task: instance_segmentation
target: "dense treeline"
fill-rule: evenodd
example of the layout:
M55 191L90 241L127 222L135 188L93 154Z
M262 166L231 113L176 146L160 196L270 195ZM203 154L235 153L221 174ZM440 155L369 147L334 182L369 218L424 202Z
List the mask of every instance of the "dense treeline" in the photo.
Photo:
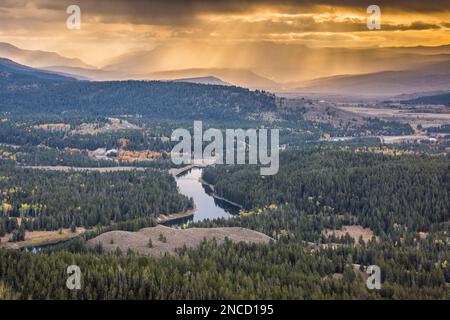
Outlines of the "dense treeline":
M282 205L274 209L264 209L260 211L256 211L252 214L242 215L228 219L223 218L198 222L191 224L190 226L211 228L212 227L242 227L258 231L267 235L279 241L288 242L292 241L301 242L303 241L317 243L324 243L346 241L347 239L326 238L321 231L325 229L340 229L345 225L351 225L357 223L356 218L348 214L344 215L334 215L326 208L318 208L319 211L314 214L308 214L304 211L298 210L292 205ZM404 233L400 234L390 235L398 238ZM354 243L354 241L349 242Z
M349 213L357 217L360 224L373 230L380 235L393 233L397 228L405 228L417 231L428 231L433 224L449 220L450 212L450 161L448 157L404 156L397 157L369 152L355 152L347 150L312 149L281 154L279 173L273 176L260 176L258 168L246 166L219 166L205 170L203 176L206 181L214 185L218 194L242 205L247 209L261 208L269 204L289 204L310 214L315 213L325 208L331 214Z
M448 299L445 283L449 278L448 270L435 265L436 248L425 241L421 243L423 250L408 247L400 248L373 243L366 247L345 246L335 250L312 251L299 243L259 245L235 244L228 242L221 246L212 241L202 244L198 249L180 249L177 257L166 256L159 259L120 253L104 254L99 246L93 253L79 242L77 254L64 251L48 254L34 254L0 249L0 278L22 298L45 299L347 299L351 298L364 299ZM368 290L359 275L359 269L355 264L369 265L374 264L381 266L383 284L381 290ZM66 288L67 266L77 264L82 271L82 289L71 291ZM340 274L342 279L333 275Z
M0 237L2 237L6 235L8 233L13 233L13 231L16 231L19 227L19 225L17 219L13 218L5 217L0 217Z
M91 134L87 134L47 131L36 127L30 124L26 124L14 121L5 121L0 123L0 143L22 146L31 146L44 145L51 148L63 149L66 148L74 148L84 150L94 150L100 148L107 148L109 149L122 147L131 150L141 150L148 149L156 151L170 151L175 143L161 140L157 132L149 129L141 130L124 130ZM126 146L121 145L124 138L127 142Z
M13 147L9 146L0 146L0 157L3 156L4 158L0 160L0 164L7 162L21 166L64 166L86 168L112 167L123 166L143 167L150 168L168 169L175 166L169 158L164 155L160 158L149 161L136 161L132 163L118 160L97 160L89 156L86 151L78 152L72 152L68 150L53 149L40 146ZM8 157L5 156L7 153Z
M147 170L143 172L112 172L108 173L90 172L51 172L39 170L30 170L5 167L0 168L1 212L2 216L22 218L23 225L29 230L55 230L62 227L67 228L74 226L92 227L98 225L108 225L112 222L124 221L140 217L153 216L184 211L192 207L192 201L178 193L175 180L169 174L154 170Z
M174 144L169 141L165 142L158 138L154 138L150 136L150 133L139 130L130 130L126 131L121 131L104 133L100 133L93 135L78 134L70 135L51 135L42 143L53 148L75 148L85 150L94 150L100 148L105 148L109 149L122 147L120 140L125 138L127 141L126 149L131 150L141 150L148 149L156 151L170 151Z
M449 133L450 135L450 125L446 124L448 125L444 125L436 127L432 127L425 129L430 133Z
M423 105L431 104L434 105L444 105L448 107L450 107L450 93L446 93L444 94L434 95L428 96L424 96L409 100L402 101L402 103L409 104L418 105L416 104Z
M228 86L202 85L178 82L136 81L96 82L75 81L55 83L37 82L34 86L16 87L12 90L10 85L5 85L0 91L0 112L10 112L14 114L51 114L64 112L68 114L72 114L111 115L138 114L150 117L154 119L168 118L173 120L178 119L184 120L189 119L237 119L246 114L276 109L274 96L264 92L253 92L247 89Z

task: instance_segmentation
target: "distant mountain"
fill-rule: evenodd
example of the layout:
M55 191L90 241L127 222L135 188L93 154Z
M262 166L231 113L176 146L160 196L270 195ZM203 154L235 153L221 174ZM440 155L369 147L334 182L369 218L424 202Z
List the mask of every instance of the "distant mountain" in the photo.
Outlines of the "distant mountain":
M208 77L203 77L187 78L172 80L175 82L183 82L201 84L216 85L229 86L232 84L227 83L216 77L210 76Z
M215 77L228 84L254 89L260 89L277 92L291 92L303 94L324 94L340 96L349 95L354 96L384 98L402 94L448 90L448 74L442 73L442 65L445 71L450 61L450 45L433 47L367 48L363 49L347 48L311 48L298 44L287 44L268 42L256 42L233 45L227 43L214 45L202 42L176 43L161 45L151 50L128 53L105 61L103 70L85 64L81 60L65 58L55 53L41 51L23 50L6 43L0 43L0 55L23 64L46 69L64 76L85 80L107 81L114 80L171 80L186 79L190 82L211 82L195 78ZM421 65L427 68L419 70Z
M118 72L101 70L102 69L82 68L78 67L56 66L49 66L42 69L54 72L71 76L81 80L109 81L112 80L124 80L131 79L131 77Z
M450 107L450 91L449 93L436 95L426 96L420 97L413 99L401 101L402 103L409 104L421 104L440 105L444 105Z
M222 85L233 85L250 88L266 89L269 90L280 87L280 84L247 70L221 69L193 69L166 71L157 72L146 74L129 74L125 72L111 70L93 69L80 68L60 66L50 66L43 69L74 77L80 80L111 81L114 80L150 80L173 81L207 84Z
M161 80L173 80L191 78L199 78L212 77L220 79L226 83L242 87L263 89L267 89L269 90L281 86L277 83L264 77L258 75L251 71L235 69L190 69L158 72L147 74L131 76L134 79Z
M107 81L112 80L169 80L214 77L233 85L256 89L262 89L270 91L286 91L301 87L309 87L316 84L304 82L315 79L338 76L344 74L350 76L374 74L382 72L408 71L421 64L429 63L448 62L450 54L450 46L425 47L371 48L312 48L299 44L286 44L260 41L235 45L226 43L216 44L201 42L177 42L161 45L149 50L128 53L105 61L103 69L92 67L77 59L70 59L51 52L24 50L5 43L0 43L0 55L20 63L53 71L83 80ZM362 86L362 94L370 93L370 88ZM391 90L389 94L404 93L404 90ZM396 86L385 85L386 90L379 89L380 93ZM384 75L390 77L390 73Z
M321 78L305 82L301 87L295 89L296 92L303 93L310 93L333 94L355 96L386 97L404 94L410 94L418 92L441 91L445 91L450 90L450 56L447 61L421 64L409 70L389 71L356 75L344 75Z
M17 63L11 60L3 58L0 58L0 83L6 84L10 86L13 85L27 85L37 83L44 81L75 81L75 78L65 76L51 72L43 70L36 69L26 66Z
M407 70L423 63L432 63L447 60L450 53L450 46L431 47L389 48L312 48L299 44L287 44L261 41L235 44L224 43L220 44L214 44L202 42L182 42L161 45L150 50L129 53L107 60L104 65L104 70L126 73L142 77L168 70L246 70L271 81L270 85L266 83L260 84L252 83L250 79L236 77L228 79L218 73L204 73L173 77L180 78L214 76L231 83L251 88L262 87L268 88L272 86L277 89L281 87L297 87L299 82L317 78L333 76L343 74L364 74L385 71Z
M74 78L78 80L92 80L92 78L83 76L80 74L83 73L78 71L81 70L89 70L87 69L78 68L64 67L47 67L40 69L60 75ZM76 70L78 72L72 72Z
M450 44L446 45L436 46L426 46L404 47L391 47L386 49L388 49L394 52L412 54L433 55L437 55L450 54Z
M0 57L6 58L17 62L21 64L27 65L38 68L46 67L51 66L63 66L81 68L93 68L79 59L67 58L53 52L42 51L21 49L15 46L8 43L4 43L0 42Z

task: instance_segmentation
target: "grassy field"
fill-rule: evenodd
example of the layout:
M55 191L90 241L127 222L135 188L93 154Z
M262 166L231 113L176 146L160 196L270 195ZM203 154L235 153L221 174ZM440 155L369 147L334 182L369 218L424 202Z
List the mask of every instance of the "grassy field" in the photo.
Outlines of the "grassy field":
M25 235L25 239L26 240L14 243L8 242L12 235L8 234L1 238L0 247L15 249L26 247L39 246L56 243L70 239L78 236L87 230L84 228L77 228L76 232L73 232L69 229L64 229L53 231L26 231Z

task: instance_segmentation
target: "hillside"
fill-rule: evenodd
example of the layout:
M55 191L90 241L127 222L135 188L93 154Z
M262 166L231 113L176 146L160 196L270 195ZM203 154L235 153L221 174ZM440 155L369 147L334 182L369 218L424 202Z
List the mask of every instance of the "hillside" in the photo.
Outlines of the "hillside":
M76 79L51 72L32 68L30 67L19 64L11 60L3 58L0 58L0 83L2 82L10 85L27 84L35 83L39 82L56 81L73 81Z
M184 120L194 119L201 120L214 119L218 120L233 119L241 119L252 113L275 110L275 96L262 92L229 86L205 85L181 82L135 81L93 82L79 81L60 75L23 66L8 60L2 59L0 66L1 75L0 88L0 112L11 112L16 114L43 113L56 113L60 112L77 113L81 112L97 115L110 115L137 114L159 119Z
M79 80L105 81L121 80L125 80L130 78L123 74L118 72L114 72L97 69L76 67L58 66L49 66L42 69L44 69L53 72L62 74L66 74L76 78Z
M213 76L208 76L210 77L201 77L189 78L185 78L173 80L175 82L181 82L192 83L200 84L217 85L228 86L232 85L226 82L225 82L218 78Z
M446 93L446 94L433 95L429 96L424 96L413 99L407 100L402 101L402 103L409 104L423 104L440 105L444 105L450 107L450 93Z
M354 96L362 96L385 97L403 94L410 94L418 92L423 92L445 90L450 90L450 60L442 62L424 64L409 70L389 71L385 71L374 73L351 75L342 75L316 79L306 82L300 87L296 89L297 92L308 93L336 94Z
M61 65L69 67L86 68L93 68L90 66L79 59L68 58L60 55L54 52L43 51L35 50L30 50L22 49L8 43L0 42L0 57L10 59L22 64L28 65L39 68L58 65Z
M176 42L169 44L162 44L152 49L128 53L105 61L104 70L126 72L136 75L147 75L165 70L176 70L223 69L246 70L276 82L271 88L280 88L279 84L291 85L296 82L342 74L365 74L391 70L408 70L421 63L430 63L446 60L445 55L450 54L449 46L433 47L377 48L309 47L303 44L289 44L266 41L252 41L247 43L231 44L227 42L219 43L191 42ZM263 87L262 85L250 82L243 78L241 84L214 73L207 73L230 83L247 87ZM205 76L205 74L199 74L180 77L192 77Z
M281 85L269 79L259 75L249 70L243 69L213 68L195 68L193 69L173 70L156 72L145 74L137 74L132 76L133 79L152 80L170 80L184 78L196 78L213 77L221 79L223 81L233 85L249 88L270 89L276 88Z
M248 229L242 228L190 228L182 230L159 225L155 227L142 229L137 232L115 231L104 233L93 239L89 240L89 244L93 246L100 244L108 251L114 252L119 248L122 252L126 252L131 249L142 254L160 257L167 253L174 254L176 249L182 248L184 246L191 248L199 246L204 239L210 240L215 239L220 243L224 242L226 238L234 242L261 243L268 243L271 238L262 233ZM151 239L151 247L148 245Z

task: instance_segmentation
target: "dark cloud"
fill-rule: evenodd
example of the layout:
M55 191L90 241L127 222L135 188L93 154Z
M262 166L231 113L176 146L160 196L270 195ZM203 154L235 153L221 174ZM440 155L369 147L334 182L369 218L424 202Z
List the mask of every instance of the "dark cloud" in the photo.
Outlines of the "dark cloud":
M438 29L442 27L438 24L426 23L419 21L415 21L408 25L392 25L392 29L390 30L421 30Z
M272 20L251 22L243 25L240 25L241 31L250 33L254 30L256 30L260 33L289 33L312 32L332 32L336 33L351 32L367 32L367 27L366 20L364 20L353 18L342 19L338 21L331 19L323 21L316 21L312 16L290 19L289 22L281 20L277 21ZM398 24L391 22L385 22L381 24L381 31L389 31L398 30L402 31L411 30L423 30L440 29L441 25L437 24L427 23L416 21L409 24ZM232 27L233 23L231 20L229 28L230 30Z
M0 8L16 8L23 7L30 1L24 0L2 0L0 3Z
M45 28L45 25L55 21L63 25L65 21L66 9L69 5L76 4L81 7L83 20L107 23L142 24L168 26L172 31L172 36L179 37L188 37L194 33L205 34L214 29L214 25L209 29L199 22L200 16L206 14L221 14L225 16L232 14L238 14L252 11L258 8L270 6L273 12L289 13L298 15L286 18L245 21L240 21L240 31L244 34L264 34L314 32L332 32L337 33L367 31L366 21L358 18L346 18L334 19L332 14L329 18L323 16L319 19L311 15L300 15L310 13L332 13L334 6L345 7L361 10L361 15L365 15L367 6L374 1L356 0L322 0L316 1L306 0L195 0L43 0L0 0L0 26L4 31L13 29L17 26L28 26L36 29ZM382 12L397 10L402 10L409 13L416 11L429 12L437 11L442 12L450 11L450 0L436 0L428 2L409 0L398 0L396 1L376 1L380 5ZM401 24L390 21L382 20L382 31L402 30L430 30L449 26L449 21L442 21L439 25L434 23L417 21ZM46 10L45 14L35 14L28 12L25 24L24 15L11 15L15 8L21 11L25 6L29 12L34 8ZM217 22L223 30L236 30L234 19L224 19ZM324 8L316 5L328 6Z
M342 1L326 0L313 1L307 0L299 1L285 0L163 0L18 0L0 0L0 26L3 31L12 30L18 26L34 28L34 30L45 29L48 24L55 22L64 25L66 16L66 8L73 3L81 6L83 19L90 21L106 23L113 23L159 25L171 27L172 36L182 38L197 34L205 35L215 28L212 24L210 29L198 22L199 16L203 14L237 14L251 11L262 6L271 6L280 12L294 14L300 14L290 17L270 18L262 20L244 21L239 21L239 31L243 34L273 34L311 32L332 32L337 33L367 31L366 20L348 17L337 20L333 16L317 18L312 15L300 15L313 12L319 14L325 12L317 7L313 8L313 4L348 6L352 8L361 8L363 15L367 4L374 1L354 0L346 0ZM399 8L409 12L421 8L424 12L439 8L441 12L450 9L450 1L444 1L436 0L432 2L398 0L396 1L378 1L383 11ZM402 24L382 20L382 31L405 30L430 30L449 26L449 21L443 21L439 24L418 21ZM29 12L34 8L47 10L45 14L35 14L28 12L28 16L10 14L16 8L21 11L25 6ZM217 22L221 30L236 30L235 25L236 21L232 19L225 19ZM325 8L326 12L333 12L332 8Z
M10 8L15 2L18 6L22 6L24 2L33 3L39 8L58 10L64 10L70 4L79 4L85 15L99 16L103 22L121 22L151 24L170 24L175 25L186 24L196 20L199 14L231 14L244 13L262 7L270 6L288 13L304 13L308 10L318 6L343 7L365 10L369 5L374 4L373 0L294 0L57 0L31 0L27 1L21 0L1 0L0 8L5 2ZM394 10L398 12L441 12L450 11L450 0L442 0L425 1L421 0L394 0L392 1L375 1L384 12Z

